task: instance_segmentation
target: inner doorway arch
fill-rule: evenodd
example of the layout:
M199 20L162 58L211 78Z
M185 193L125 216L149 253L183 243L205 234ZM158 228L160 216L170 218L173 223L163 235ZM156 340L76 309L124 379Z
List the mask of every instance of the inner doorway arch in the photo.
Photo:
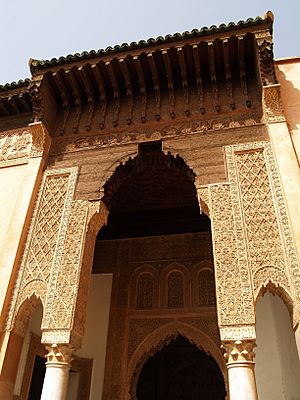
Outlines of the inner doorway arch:
M154 356L179 338L183 338L186 344L190 344L194 349L199 351L202 361L207 360L210 367L214 367L217 372L220 384L223 389L220 399L226 399L227 385L226 365L222 354L218 346L210 337L200 330L189 324L177 321L179 322L172 322L162 327L155 330L147 336L137 349L129 362L128 375L128 399L133 400L145 400L138 397L137 389L139 378L144 367L150 358ZM212 398L212 400L219 400L219 398ZM190 365L188 359L186 366ZM188 400L194 400L192 398Z
M159 351L149 358L144 365L138 377L136 392L136 400L198 400L202 398L208 400L224 400L226 396L224 381L219 367L215 360L195 345L191 343L183 335L178 335Z

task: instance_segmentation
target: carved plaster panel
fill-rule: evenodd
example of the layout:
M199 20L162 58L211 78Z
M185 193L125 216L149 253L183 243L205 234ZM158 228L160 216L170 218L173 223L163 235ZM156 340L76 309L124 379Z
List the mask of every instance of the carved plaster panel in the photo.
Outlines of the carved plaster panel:
M0 136L0 168L27 163L30 153L32 142L32 138L31 134L29 130L23 131L19 130L9 132L6 136Z
M42 123L34 123L29 125L26 130L21 129L17 129L5 132L4 134L0 134L0 168L16 165L27 164L30 158L43 156L42 155L49 150L50 138L45 128Z
M289 297L295 300L294 317L294 324L298 318L299 312L300 288L299 269L290 227L280 181L274 157L270 143L266 142L259 142L227 147L226 151L229 180L232 187L236 188L235 197L236 207L239 211L239 216L241 225L240 236L246 243L246 252L252 280L254 298L256 299L262 287L266 287L270 281L284 288ZM293 304L287 304L289 308L293 308Z
M12 330L18 310L22 303L33 294L40 298L45 308L46 302L47 292L56 289L52 287L49 288L50 276L54 274L60 262L62 247L65 238L67 222L69 217L71 202L74 194L77 171L76 167L60 170L52 170L46 171L39 191L24 250L13 295L8 318L7 329Z
M238 325L248 325L254 323L254 306L252 298L252 291L243 238L243 232L239 220L239 216L234 208L233 199L234 195L229 184L210 185L210 197L212 224L212 234L214 246L214 258L216 282L217 305L219 326Z
M266 121L269 123L280 122L284 122L285 120L282 101L281 97L280 88L280 84L276 84L272 85L263 87L263 102L265 114Z

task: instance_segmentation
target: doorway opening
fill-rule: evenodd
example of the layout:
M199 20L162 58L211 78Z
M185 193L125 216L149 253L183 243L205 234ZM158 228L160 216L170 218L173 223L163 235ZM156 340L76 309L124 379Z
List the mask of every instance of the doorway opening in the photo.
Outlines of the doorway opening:
M184 337L180 335L147 360L140 373L137 383L137 400L197 400L201 399L210 400L224 400L226 396L225 386L222 374L216 361L195 345L191 343Z

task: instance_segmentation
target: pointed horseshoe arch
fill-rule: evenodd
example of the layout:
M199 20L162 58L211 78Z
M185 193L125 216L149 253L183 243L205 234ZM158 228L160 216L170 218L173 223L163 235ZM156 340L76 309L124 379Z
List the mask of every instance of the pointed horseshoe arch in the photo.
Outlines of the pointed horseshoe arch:
M186 338L199 349L204 351L208 355L212 356L218 365L222 373L226 388L227 388L226 365L221 352L211 338L209 337L200 330L189 324L182 322L172 322L157 329L148 335L138 347L132 356L129 362L127 381L127 385L128 390L126 400L131 400L136 399L136 390L138 378L143 367L147 360L178 336L180 335Z

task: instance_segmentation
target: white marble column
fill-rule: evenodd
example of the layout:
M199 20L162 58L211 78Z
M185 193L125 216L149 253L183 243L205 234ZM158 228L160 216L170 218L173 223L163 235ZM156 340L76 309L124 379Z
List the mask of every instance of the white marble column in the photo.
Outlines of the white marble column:
M227 363L228 376L229 396L229 400L258 400L254 368L255 364L253 360L255 355L253 349L256 345L254 340L231 340L229 341L222 341L222 347L225 352L225 356Z
M47 350L48 350L46 366L46 371L41 398L41 400L65 400L67 392L68 385L69 371L71 364L72 359L73 347L69 345L63 344L53 344L51 345L46 345Z

